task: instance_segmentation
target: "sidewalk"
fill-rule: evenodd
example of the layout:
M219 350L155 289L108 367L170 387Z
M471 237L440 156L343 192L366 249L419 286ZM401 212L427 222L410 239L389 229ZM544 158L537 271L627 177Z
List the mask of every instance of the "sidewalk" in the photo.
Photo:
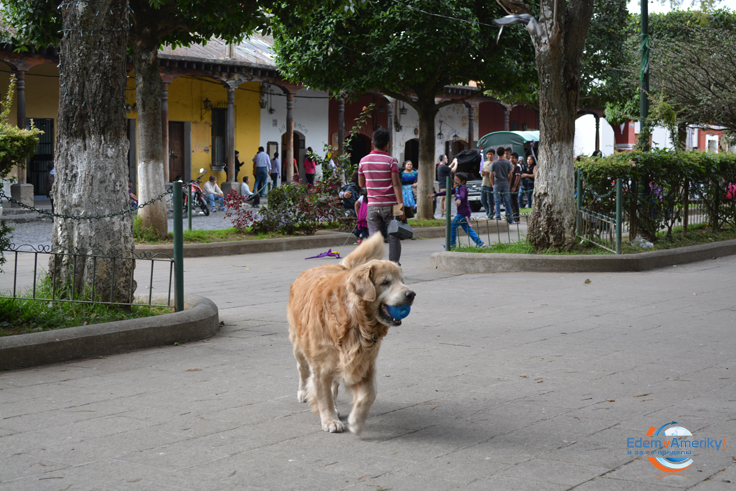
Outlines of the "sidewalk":
M626 449L627 438L642 438L648 429L675 421L699 438L734 440L736 340L733 336L736 258L725 258L644 273L594 274L545 274L523 273L459 275L429 269L429 254L441 250L442 239L405 241L401 260L408 283L418 292L415 306L402 327L390 329L378 359L378 395L362 436L323 433L315 416L296 400L297 375L284 314L290 284L302 270L332 260L304 260L321 249L185 260L187 292L211 298L220 307L221 333L207 341L0 374L0 491L79 489L143 490L356 489L609 490L734 489L736 474L732 450L695 450L692 466L679 474L666 474ZM344 419L349 411L349 398L343 389L337 401ZM353 247L339 248L344 256Z

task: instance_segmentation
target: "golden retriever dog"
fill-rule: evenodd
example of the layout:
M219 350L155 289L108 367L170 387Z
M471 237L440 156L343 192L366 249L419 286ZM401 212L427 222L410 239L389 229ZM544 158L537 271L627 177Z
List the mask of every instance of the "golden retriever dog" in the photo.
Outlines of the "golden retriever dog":
M416 294L403 283L403 275L400 266L390 261L380 259L385 255L382 234L375 234L360 245L338 264L318 266L302 273L291 285L287 313L290 337L299 375L297 398L301 402L309 402L314 413L320 415L322 430L330 432L343 432L346 426L338 417L336 402L339 384L341 380L353 395L353 407L348 419L348 427L354 434L360 434L376 395L375 364L382 340L387 334L390 327L401 325L401 320L392 318L386 306L404 306L412 304Z

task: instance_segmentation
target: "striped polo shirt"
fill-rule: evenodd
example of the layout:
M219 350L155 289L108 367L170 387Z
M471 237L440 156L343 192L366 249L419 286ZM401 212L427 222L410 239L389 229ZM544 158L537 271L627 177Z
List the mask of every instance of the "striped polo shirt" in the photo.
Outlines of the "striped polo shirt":
M359 175L365 176L367 192L369 199L368 206L390 206L398 203L393 187L392 174L398 174L398 161L384 151L378 150L374 150L360 160L358 171Z

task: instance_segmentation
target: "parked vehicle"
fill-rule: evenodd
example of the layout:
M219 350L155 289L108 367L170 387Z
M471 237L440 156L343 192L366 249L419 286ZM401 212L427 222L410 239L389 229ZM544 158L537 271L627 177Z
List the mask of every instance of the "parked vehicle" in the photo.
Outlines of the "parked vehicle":
M183 200L185 213L188 208L188 200L189 190L191 187L192 203L192 209L199 207L206 217L210 214L210 210L201 187L201 181L204 176L205 170L206 169L202 168L199 170L200 174L196 179L193 179L185 186Z

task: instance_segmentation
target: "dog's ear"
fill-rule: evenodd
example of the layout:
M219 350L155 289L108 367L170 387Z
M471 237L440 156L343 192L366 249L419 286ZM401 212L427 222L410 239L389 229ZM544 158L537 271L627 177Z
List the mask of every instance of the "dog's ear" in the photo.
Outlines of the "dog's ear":
M348 289L366 302L373 302L376 298L376 293L375 286L371 278L372 267L366 264L356 268L349 278Z

